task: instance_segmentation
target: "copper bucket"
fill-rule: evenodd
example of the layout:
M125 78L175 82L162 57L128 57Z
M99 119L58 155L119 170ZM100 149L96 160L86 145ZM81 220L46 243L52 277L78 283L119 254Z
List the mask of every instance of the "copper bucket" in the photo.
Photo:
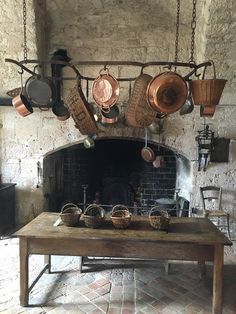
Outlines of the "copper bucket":
M210 61L213 67L214 74L214 78L212 79L204 79L205 75L206 67L205 67L203 72L202 79L200 80L195 80L191 82L192 90L192 95L195 105L200 105L209 107L218 105L225 85L227 81L228 80L220 79L216 79L216 75L215 66L213 61Z

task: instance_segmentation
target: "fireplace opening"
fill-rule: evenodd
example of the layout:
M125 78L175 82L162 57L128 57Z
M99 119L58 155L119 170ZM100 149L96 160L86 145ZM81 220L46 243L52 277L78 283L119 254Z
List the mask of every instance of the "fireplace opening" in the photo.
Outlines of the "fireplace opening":
M176 156L174 152L167 148L149 143L156 156L162 156L164 162L161 167L154 167L152 162L147 162L142 159L141 154L141 150L144 146L144 142L140 140L114 139L98 139L95 143L95 147L91 149L86 149L82 143L76 144L51 153L45 156L43 168L43 186L45 201L45 206L48 211L59 211L64 203L71 202L78 204L85 208L84 203L89 204L94 202L105 205L108 209L117 204L123 204L131 207L135 205L142 208L149 207L156 205L156 201L161 198L169 198L173 199L176 186Z

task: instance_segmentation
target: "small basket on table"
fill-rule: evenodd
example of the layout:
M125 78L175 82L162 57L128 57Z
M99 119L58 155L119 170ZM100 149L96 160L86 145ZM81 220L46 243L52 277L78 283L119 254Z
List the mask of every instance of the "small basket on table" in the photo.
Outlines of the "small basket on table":
M161 230L165 230L167 231L169 227L170 218L168 213L166 209L161 209L158 207L152 207L149 213L149 220L150 224L154 229Z
M119 205L115 205L112 209L111 220L112 222L114 227L118 229L127 229L130 224L132 215L129 211L127 207L121 204L117 204Z
M60 217L62 221L65 226L72 227L78 224L79 221L82 213L82 211L76 204L72 203L68 203L61 207Z
M105 219L105 210L100 206L96 204L90 204L85 210L85 211L83 215L84 222L86 227L91 228L96 228L100 227L103 223Z

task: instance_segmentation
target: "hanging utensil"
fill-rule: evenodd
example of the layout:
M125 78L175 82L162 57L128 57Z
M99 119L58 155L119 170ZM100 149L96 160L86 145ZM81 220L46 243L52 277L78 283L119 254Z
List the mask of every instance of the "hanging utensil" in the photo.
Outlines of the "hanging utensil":
M199 105L211 107L218 105L220 101L221 96L227 80L223 79L216 79L216 73L215 66L213 61L210 61L213 67L213 79L205 79L205 75L206 67L205 67L203 72L202 79L197 80L193 80L191 84L192 86L192 94L194 102L195 105Z
M113 124L117 122L118 121L119 113L119 109L117 105L115 105L107 112L105 112L101 110L101 115L102 117L101 122L104 124Z
M194 108L194 105L192 97L191 89L191 85L189 85L189 94L184 104L180 110L180 115L183 115L188 114L192 112Z
M141 153L142 158L147 162L153 162L155 158L155 156L154 152L151 148L147 146L147 142L148 132L146 127L145 130L145 146L142 148Z
M156 116L156 112L148 105L146 97L146 92L148 84L151 80L152 78L149 74L145 74L141 73L136 79L134 83L132 94L129 100L126 112L125 111L125 116L127 121L130 126L135 127L141 127L139 128L147 127L154 121Z
M173 113L180 109L186 101L188 93L188 90L186 82L180 75L174 72L168 71L170 72L165 72L158 75L153 78L149 84L147 88L147 98L148 102L153 109L154 110L160 113Z
M20 95L18 95L12 99L12 104L13 106L20 115L24 117L29 115L34 112L31 104L30 102L24 94L23 84L23 80L22 75L23 75L23 71L20 72L21 80L21 90L19 94Z
M95 80L93 83L92 90L92 94L95 101L97 105L101 107L102 110L106 110L113 106L117 102L119 95L119 84L116 78L109 73L109 69L105 66L104 69L100 70L99 75ZM101 72L105 71L105 73Z

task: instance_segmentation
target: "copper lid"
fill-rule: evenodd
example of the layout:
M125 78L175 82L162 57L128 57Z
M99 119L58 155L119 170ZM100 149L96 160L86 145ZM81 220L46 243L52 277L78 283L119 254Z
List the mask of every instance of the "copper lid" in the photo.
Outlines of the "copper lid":
M181 108L187 99L188 91L187 85L185 80L178 74L174 72L165 72L158 75L152 79L148 86L147 91L147 98L148 102L153 109L158 112L165 113L171 113L175 112Z

